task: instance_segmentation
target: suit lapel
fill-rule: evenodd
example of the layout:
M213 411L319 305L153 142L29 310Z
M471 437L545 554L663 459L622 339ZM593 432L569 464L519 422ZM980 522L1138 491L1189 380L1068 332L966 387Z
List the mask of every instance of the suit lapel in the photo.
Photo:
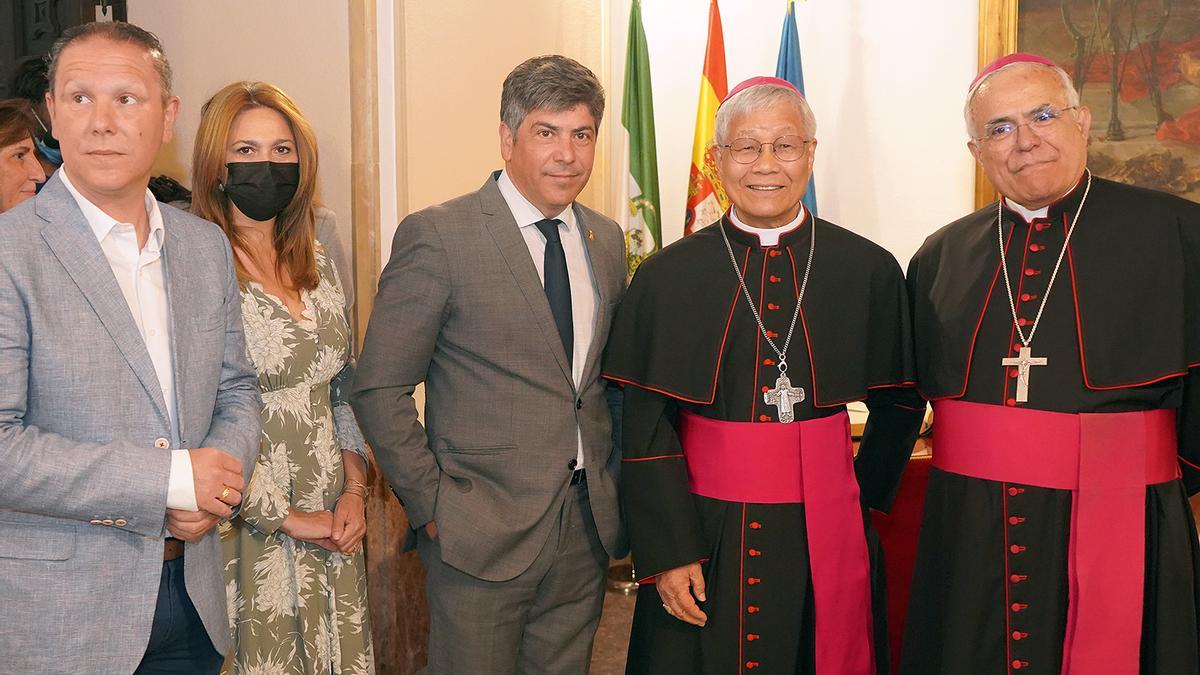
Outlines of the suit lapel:
M169 422L165 401L151 358L132 316L130 309L96 237L71 195L56 176L51 180L37 197L36 212L48 223L42 230L42 237L92 308L150 397L164 422Z
M531 257L529 249L493 177L489 177L479 192L482 211L485 217L485 225L504 258L538 325L553 355L567 380L574 386L574 382L570 366L540 279Z
M188 390L187 379L190 366L187 340L193 337L186 320L189 315L186 311L195 295L194 276L188 272L188 258L179 253L187 249L179 234L179 227L173 214L163 210L164 231L163 264L165 268L168 304L171 320L171 345L176 401L177 421L179 438L187 438L185 426Z
M581 208L575 205L574 210L585 241L589 264L597 286L598 303L593 331L593 336L586 359L583 372L586 376L596 364L604 347L600 327L607 325L609 304L613 301L609 288L620 288L620 280L615 278L618 271L614 269L603 260L600 247L603 246L601 230Z

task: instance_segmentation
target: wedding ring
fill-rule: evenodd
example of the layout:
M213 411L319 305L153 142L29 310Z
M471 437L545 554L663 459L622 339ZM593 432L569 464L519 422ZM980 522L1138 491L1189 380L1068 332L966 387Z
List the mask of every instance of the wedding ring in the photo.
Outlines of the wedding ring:
M219 500L225 501L231 492L231 488L229 486L225 486L219 496Z

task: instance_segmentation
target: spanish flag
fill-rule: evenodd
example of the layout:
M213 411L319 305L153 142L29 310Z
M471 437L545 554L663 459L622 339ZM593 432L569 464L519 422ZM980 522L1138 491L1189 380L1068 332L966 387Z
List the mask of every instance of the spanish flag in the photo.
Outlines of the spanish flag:
M728 93L722 28L717 0L711 0L707 44L702 75L687 195L687 207L684 224L684 234L690 234L694 228L703 227L720 219L728 207L729 203L716 172L715 159L711 151L715 129L715 116L718 106Z

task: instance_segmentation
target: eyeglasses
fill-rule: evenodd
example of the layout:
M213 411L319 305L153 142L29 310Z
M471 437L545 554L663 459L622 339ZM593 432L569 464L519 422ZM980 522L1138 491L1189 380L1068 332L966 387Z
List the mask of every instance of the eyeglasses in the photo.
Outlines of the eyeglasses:
M1027 127L1039 135L1064 117L1068 111L1075 110L1078 106L1059 108L1052 106L1045 106L1035 111L1030 117L1029 121L1021 124L1007 120L994 122L985 126L983 136L973 139L978 142L986 142L998 145L1005 145L1014 141L1018 130L1022 127Z
M781 161L790 162L798 160L805 155L808 144L815 142L815 139L804 139L798 136L783 136L770 143L762 143L756 140L748 138L739 138L721 147L728 149L735 162L742 164L751 164L758 160L764 146L771 146L775 158Z

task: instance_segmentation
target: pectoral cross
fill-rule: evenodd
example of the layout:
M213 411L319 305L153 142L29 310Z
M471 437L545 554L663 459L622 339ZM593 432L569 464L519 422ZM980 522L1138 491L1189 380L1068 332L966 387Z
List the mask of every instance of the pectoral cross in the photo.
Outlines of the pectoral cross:
M777 415L781 423L789 423L794 421L793 406L805 400L805 393L803 389L798 387L792 387L790 381L785 375L781 374L776 383L775 388L763 393L765 404L777 406Z
M1017 357L1009 357L1002 359L1002 366L1016 366L1018 370L1018 379L1015 402L1028 402L1030 366L1047 366L1047 358L1043 357L1035 358L1031 356L1031 348L1027 346L1022 346L1019 351Z

